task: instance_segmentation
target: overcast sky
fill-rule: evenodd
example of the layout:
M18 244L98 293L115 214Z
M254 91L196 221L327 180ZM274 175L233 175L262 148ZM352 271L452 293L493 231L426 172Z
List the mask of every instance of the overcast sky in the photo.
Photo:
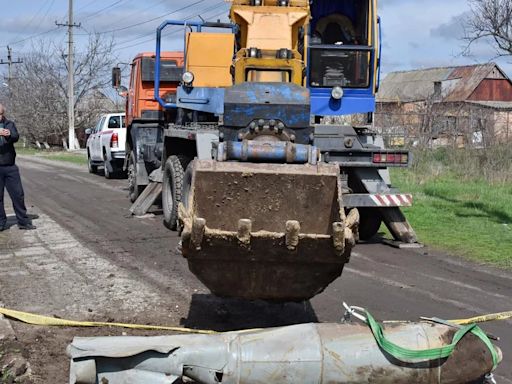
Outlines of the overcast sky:
M379 12L383 25L383 72L438 66L455 65L489 61L494 58L495 52L483 43L474 47L472 57L464 57L460 54L463 48L461 21L469 11L468 0L380 0ZM206 20L226 19L228 5L222 0L146 0L142 2L138 0L74 0L75 23L81 23L81 28L75 28L77 49L81 50L89 32L102 32L107 37L113 35L117 43L115 52L121 62L130 60L138 51L154 51L154 30L164 19L198 19L198 13ZM63 45L67 40L65 27L56 27L55 22L67 23L67 0L0 0L0 9L4 10L0 24L0 58L6 59L7 45L11 46L15 59L30 51L32 44L39 39L47 39ZM182 44L179 33L173 33L170 29L164 49L180 49ZM512 75L512 66L509 59L497 60L509 75ZM5 65L0 70L6 70Z

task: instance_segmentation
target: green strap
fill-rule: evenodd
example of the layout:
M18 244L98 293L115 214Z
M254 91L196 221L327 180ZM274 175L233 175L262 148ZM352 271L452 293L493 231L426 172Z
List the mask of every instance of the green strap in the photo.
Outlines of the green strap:
M475 324L468 325L461 328L455 333L451 344L437 348L422 350L413 350L401 347L388 340L384 335L383 328L373 317L370 313L366 311L367 323L370 327L377 343L381 349L400 361L408 363L415 363L426 362L434 360L443 359L450 357L458 343L466 334L471 333L480 338L490 351L494 365L493 370L498 366L498 357L497 352L492 343L485 333Z

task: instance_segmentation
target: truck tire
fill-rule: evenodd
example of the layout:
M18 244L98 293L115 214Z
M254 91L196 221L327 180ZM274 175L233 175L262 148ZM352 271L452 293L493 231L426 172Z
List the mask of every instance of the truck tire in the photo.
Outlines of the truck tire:
M193 163L189 160L186 167L184 174L183 184L182 189L182 197L181 202L187 211L189 208L189 200L192 189L193 169ZM182 226L178 219L177 230L180 237L183 230ZM183 162L182 160L182 164L184 164Z
M90 154L88 154L88 167L89 173L94 174L98 173L97 172L97 169L98 167L92 163L92 161L90 157Z
M372 239L378 232L382 223L382 217L378 209L370 208L359 208L360 217L359 232L359 239L365 241Z
M110 161L106 160L104 162L104 175L106 179L112 179L114 175L110 172L109 167L109 162Z
M162 196L162 205L164 216L164 225L171 230L176 230L178 221L178 206L181 201L184 176L184 172L182 164L178 156L172 155L166 161L163 173Z
M132 151L128 159L127 174L128 172L128 183L129 197L132 203L135 202L144 189L144 186L139 185L137 182L137 165L133 151Z

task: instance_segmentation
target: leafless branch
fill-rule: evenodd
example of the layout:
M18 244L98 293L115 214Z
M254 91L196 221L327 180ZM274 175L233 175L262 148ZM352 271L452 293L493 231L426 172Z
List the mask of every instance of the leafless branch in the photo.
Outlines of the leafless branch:
M469 54L471 46L478 41L486 41L493 46L496 51L497 57L512 55L512 0L470 0L471 12L465 23L465 41L468 43L464 53Z

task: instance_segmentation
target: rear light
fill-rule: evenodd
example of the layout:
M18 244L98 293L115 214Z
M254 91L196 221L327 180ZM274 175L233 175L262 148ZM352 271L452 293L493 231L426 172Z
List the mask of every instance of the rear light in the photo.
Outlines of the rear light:
M373 156L373 163L378 164L398 164L407 165L409 162L409 155L405 153L374 153Z
M111 148L119 148L118 137L118 133L116 133L114 132L111 137Z

